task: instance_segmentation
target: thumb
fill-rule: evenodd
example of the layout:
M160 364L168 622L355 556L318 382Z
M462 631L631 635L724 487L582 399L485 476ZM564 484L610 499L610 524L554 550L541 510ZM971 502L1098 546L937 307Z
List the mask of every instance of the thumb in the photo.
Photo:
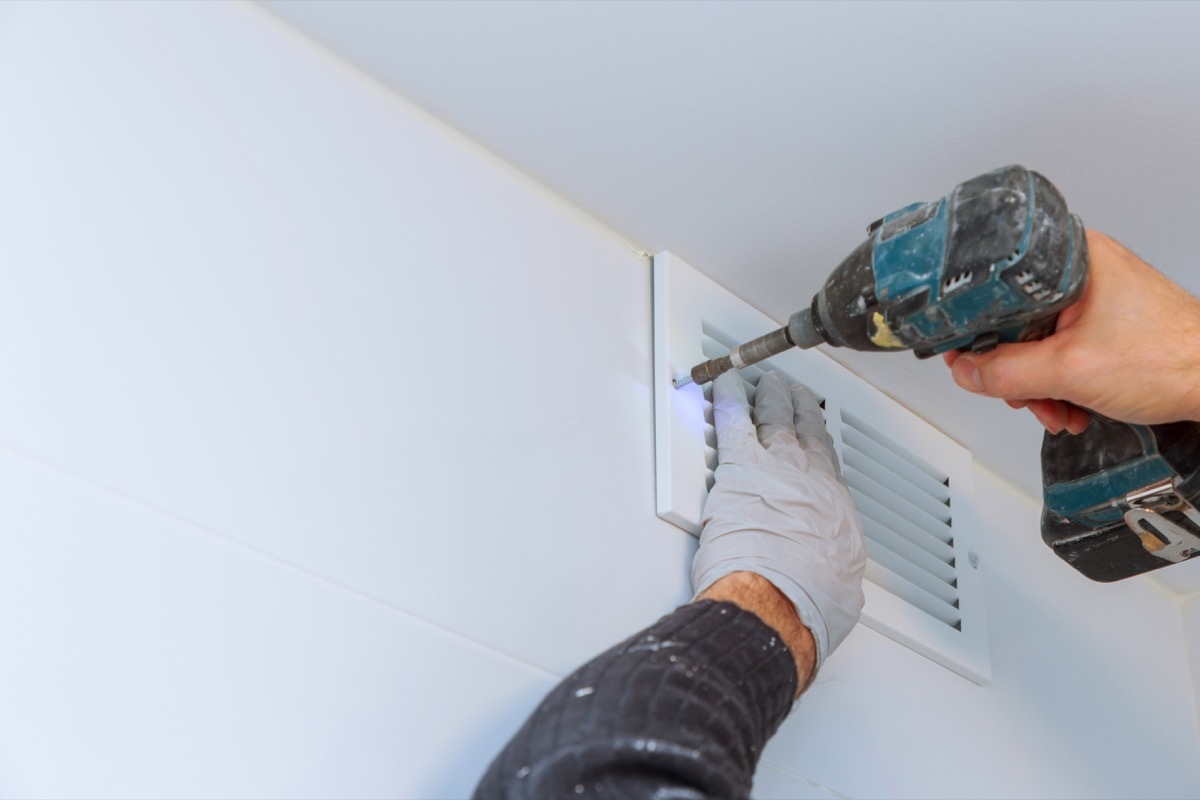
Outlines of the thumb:
M990 353L980 354L965 352L952 364L952 377L960 387L968 391L1008 400L1059 398L1060 370L1058 365L1057 348L1047 339L1041 341L1000 345Z

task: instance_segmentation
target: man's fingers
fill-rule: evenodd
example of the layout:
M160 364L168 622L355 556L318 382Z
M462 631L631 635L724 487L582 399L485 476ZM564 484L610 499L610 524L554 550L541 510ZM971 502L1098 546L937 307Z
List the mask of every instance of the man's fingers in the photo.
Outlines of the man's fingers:
M792 403L794 410L793 424L801 447L809 457L810 465L823 469L832 474L840 477L840 470L830 437L824 422L823 411L818 400L808 388L802 385L791 387Z
M1074 435L1078 435L1084 432L1091 422L1091 415L1087 410L1072 404L1067 404L1068 415L1067 430Z
M798 454L800 446L793 425L793 411L790 387L786 378L780 372L772 371L761 377L756 390L753 413L759 440L768 452L793 462Z
M960 357L952 364L951 372L955 383L965 390L975 393L984 393L984 389L977 365L974 359L965 359Z
M744 382L736 371L731 370L717 377L712 388L714 424L716 431L719 462L726 463L740 459L745 461L758 445L754 427L750 414L750 406Z
M1026 407L1051 434L1057 434L1067 427L1068 415L1066 405L1060 401L1050 400L1031 400L1026 403Z
M809 442L824 443L825 431L823 412L816 397L806 386L800 385L791 386L792 405L794 409L794 416L791 422L804 445Z
M1083 432L1090 424L1091 416L1088 411L1073 404L1062 401L1041 399L1024 402L1024 407L1028 408L1045 428L1052 434L1057 434L1065 430L1076 435Z
M1020 400L1055 396L1061 377L1055 346L1049 339L1035 342L1004 344L988 354L964 353L953 362L952 377L960 387L972 392L1005 399Z

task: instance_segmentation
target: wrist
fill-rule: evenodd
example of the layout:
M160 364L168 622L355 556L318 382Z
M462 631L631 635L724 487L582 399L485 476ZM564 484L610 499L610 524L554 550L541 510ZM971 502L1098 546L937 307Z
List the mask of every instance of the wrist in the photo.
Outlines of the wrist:
M807 687L813 675L816 662L816 642L810 630L802 623L793 603L767 579L755 573L742 571L732 573L719 579L698 596L696 600L709 600L730 602L754 614L765 624L777 632L792 654L796 664L798 695Z
M1173 413L1169 415L1172 419L1166 421L1178 421L1182 420L1200 422L1200 354L1189 348L1187 353L1182 355L1182 362L1178 364L1179 370L1174 380L1181 391ZM1187 332L1181 337L1181 342L1200 342L1200 301L1190 298L1193 312L1192 324L1187 328Z

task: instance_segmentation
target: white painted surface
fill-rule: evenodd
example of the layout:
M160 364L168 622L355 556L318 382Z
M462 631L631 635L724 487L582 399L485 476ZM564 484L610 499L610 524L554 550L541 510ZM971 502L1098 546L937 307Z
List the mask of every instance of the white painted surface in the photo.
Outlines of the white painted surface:
M758 800L832 800L841 796L802 777L790 773L773 764L763 764L755 775L752 796Z
M686 599L688 539L650 516L631 524L626 509L653 509L650 397L649 278L647 260L606 231L315 51L252 7L214 9L65 6L14 11L3 42L3 197L7 260L0 306L0 366L12 391L0 394L0 440L213 530L487 643L559 672L583 661L594 649L578 620L614 641L649 619L636 600L612 603L610 587L587 577L620 569L656 609ZM560 634L548 638L522 615L534 609ZM156 31L147 43L126 43L129 23ZM211 40L242 57L213 59Z
M650 274L646 259L602 226L259 13L239 4L0 4L0 486L0 796L461 796L556 676L685 599L691 538L654 517L650 383ZM1146 582L1093 587L1047 556L1030 528L1033 508L981 472L995 681L982 689L860 627L774 742L760 784L764 797L829 790L857 796L1188 796L1200 782L1178 610ZM1145 681L1145 653L1154 653L1154 681Z
M207 531L7 451L0 451L0 641L0 795L7 797L454 797L469 794L480 770L512 733L512 722L556 682L550 675L303 571L281 564Z
M1190 669L1192 696L1197 715L1196 723L1200 727L1200 597L1191 597L1181 605L1182 624L1184 633L1185 642L1188 652L1188 662Z
M1200 59L1193 57L1200 5L1188 3L1058 2L1026 6L1000 2L709 3L340 3L335 0L261 0L262 4L616 227L651 252L670 249L779 322L809 301L829 271L860 242L867 223L909 203L941 196L962 180L1008 163L1023 163L1050 176L1088 225L1113 234L1195 292L1200 235L1192 221L1200 172L1192 134L1200 125ZM832 350L831 355L950 434L1011 482L1038 497L1040 428L1030 415L960 392L941 363ZM1200 571L1191 570L1184 590L1200 590Z

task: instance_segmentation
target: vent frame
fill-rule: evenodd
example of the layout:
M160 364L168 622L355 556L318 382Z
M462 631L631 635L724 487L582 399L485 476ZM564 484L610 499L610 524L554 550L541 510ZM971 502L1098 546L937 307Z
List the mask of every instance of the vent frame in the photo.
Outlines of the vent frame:
M862 623L978 684L990 682L991 670L974 499L972 459L968 450L821 352L793 350L772 358L765 365L804 382L823 400L827 425L863 521L872 555L868 563ZM654 255L654 372L657 515L696 536L716 456L708 387L673 388L670 380L700 361L722 353L731 344L761 335L779 325L669 252ZM900 519L884 525L863 495L901 508ZM741 371L748 382L755 383L763 371L753 366ZM887 537L902 558L881 549ZM889 481L902 499L887 498Z

